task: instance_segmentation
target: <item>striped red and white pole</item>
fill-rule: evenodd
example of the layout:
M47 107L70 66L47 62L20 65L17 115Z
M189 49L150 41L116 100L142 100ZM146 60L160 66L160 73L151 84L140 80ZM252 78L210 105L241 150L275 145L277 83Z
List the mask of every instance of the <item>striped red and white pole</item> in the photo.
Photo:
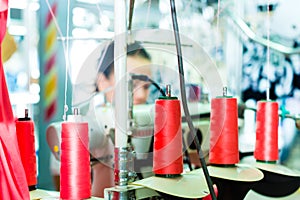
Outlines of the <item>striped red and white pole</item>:
M56 49L57 51L57 30L50 9L46 15L45 30L45 41L44 52L45 52L44 59L45 57L44 76L44 117L45 121L49 121L55 116L57 109L57 87L58 79L56 62L57 58ZM55 17L57 13L57 2L54 2L51 7L52 11Z

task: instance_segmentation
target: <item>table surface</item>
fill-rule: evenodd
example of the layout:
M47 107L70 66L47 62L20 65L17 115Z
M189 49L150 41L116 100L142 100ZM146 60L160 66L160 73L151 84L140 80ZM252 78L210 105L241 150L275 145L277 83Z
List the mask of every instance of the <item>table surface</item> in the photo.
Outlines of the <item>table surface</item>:
M285 197L276 198L268 197L261 195L251 190L248 193L244 199L245 200L254 200L252 199L261 200L293 200L300 199L300 189L294 193ZM36 189L38 190L31 191L30 194L30 199L33 200L59 200L59 192L55 191L51 191L40 189ZM88 199L91 200L101 200L104 198L92 197Z

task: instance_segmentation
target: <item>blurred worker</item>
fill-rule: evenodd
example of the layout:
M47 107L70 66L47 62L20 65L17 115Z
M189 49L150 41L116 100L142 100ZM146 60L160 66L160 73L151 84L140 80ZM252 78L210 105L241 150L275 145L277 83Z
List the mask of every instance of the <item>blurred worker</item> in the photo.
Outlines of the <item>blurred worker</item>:
M104 51L104 57L101 57L102 61L99 66L99 71L97 83L97 90L101 92L106 91L106 99L109 103L113 101L113 90L107 91L110 88L114 87L115 82L114 73L114 67L113 63L114 57L114 43L110 43ZM151 74L151 70L150 63L151 65L150 56L141 45L137 42L130 44L127 48L127 69L128 73L148 75L150 78ZM146 103L149 95L149 84L141 81L135 80L134 83L134 104L141 104Z
M114 186L114 171L113 167L114 145L112 140L105 138L106 141L101 142L101 145L97 145L97 148L90 148L92 157L98 161L93 163L92 168L92 196L103 197L104 195L104 189ZM109 42L103 49L99 58L98 59L96 83L93 84L95 88L90 89L88 85L83 93L91 93L90 94L99 92L105 94L106 103L112 103L114 92L113 88L115 84L114 71L114 42ZM151 60L150 56L141 45L139 42L135 42L127 46L127 69L128 73L141 74L151 77ZM133 85L133 104L142 104L146 103L149 93L149 83L137 80L134 80ZM59 171L57 161L55 161L52 155L51 168L56 188L59 189ZM89 76L82 78L87 79L94 75L90 72L85 74L80 72L82 76ZM84 90L84 81L79 81L80 83L78 87ZM80 92L74 95L82 96ZM97 140L97 138L90 138L90 140ZM47 131L52 131L49 127Z
M99 67L99 73L97 81L97 88L99 92L107 91L105 94L107 102L112 102L113 100L114 91L109 89L115 86L114 67L113 63L114 55L114 43L110 43L105 50L103 59ZM140 74L151 76L150 56L141 45L137 42L129 44L127 48L127 69L129 73ZM114 174L112 165L104 162L100 162L93 166L93 185L92 192L94 196L98 196L102 197L104 193L104 188L110 187L114 185ZM134 81L133 100L133 104L145 104L149 95L149 84L141 81L136 80ZM112 157L114 147L111 141L107 147L106 152L100 149L95 149L94 154L101 157L105 158L114 158ZM107 162L112 162L112 159L111 160Z

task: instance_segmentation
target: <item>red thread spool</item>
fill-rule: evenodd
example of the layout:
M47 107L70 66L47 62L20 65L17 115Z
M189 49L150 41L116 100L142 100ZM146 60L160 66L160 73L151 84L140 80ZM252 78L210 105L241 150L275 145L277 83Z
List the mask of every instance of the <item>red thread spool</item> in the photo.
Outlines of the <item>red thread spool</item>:
M180 175L183 171L182 141L181 117L181 113L180 102L176 97L162 97L155 101L155 113L154 136L154 141L153 164L153 171L155 175L159 176L170 177L174 177Z
M224 97L219 98L213 98L211 102L210 133L210 147L209 160L211 164L222 165L233 165L239 163L238 135L238 117L237 102L236 98Z
M254 155L255 159L259 161L274 162L278 159L278 125L279 121L278 110L278 103L270 101L259 101L257 104L256 128L256 141Z
M23 167L25 171L28 187L30 191L36 189L37 181L37 171L36 158L35 145L34 124L32 120L28 117L28 111L26 108L25 113L25 117L23 118L19 118L16 122L16 131L19 149Z
M60 172L61 178L60 182L61 186L60 193L60 198L63 199L77 200L80 199L86 199L91 197L91 176L89 147L88 128L88 124L84 122L62 122L61 145L61 165Z

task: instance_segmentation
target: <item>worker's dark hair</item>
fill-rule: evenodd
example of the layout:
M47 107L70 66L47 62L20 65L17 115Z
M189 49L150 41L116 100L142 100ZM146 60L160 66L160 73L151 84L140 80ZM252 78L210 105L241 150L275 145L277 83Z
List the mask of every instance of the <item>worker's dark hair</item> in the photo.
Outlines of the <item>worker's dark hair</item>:
M107 45L107 46L102 52L99 60L98 73L103 73L107 79L114 69L114 40ZM138 56L146 59L151 60L151 58L150 56L141 44L140 42L136 41L135 42L127 45L127 55L130 56Z

